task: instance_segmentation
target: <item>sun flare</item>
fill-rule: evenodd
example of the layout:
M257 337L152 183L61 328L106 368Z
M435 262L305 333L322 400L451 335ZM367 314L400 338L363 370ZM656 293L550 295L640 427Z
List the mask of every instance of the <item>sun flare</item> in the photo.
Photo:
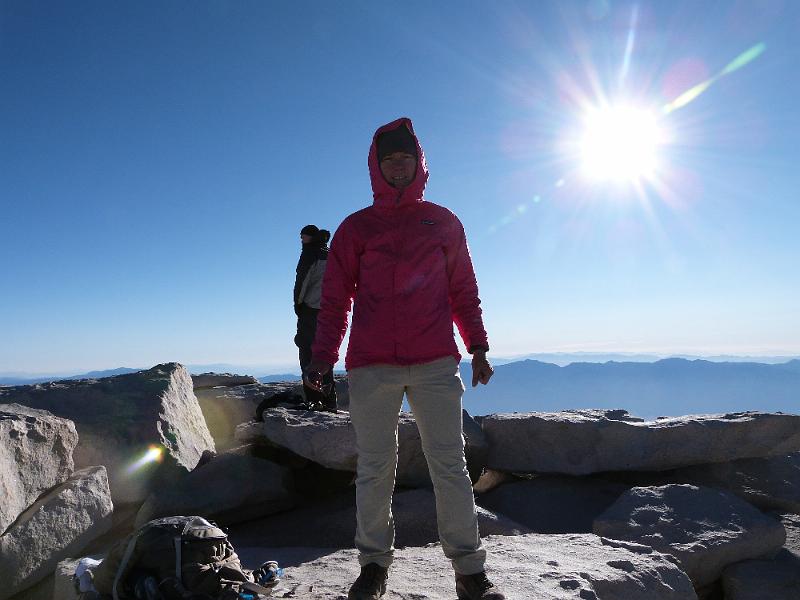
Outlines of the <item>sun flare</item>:
M133 474L149 464L162 462L164 457L164 448L156 445L151 445L145 454L128 466L127 470L128 474Z
M655 115L645 110L631 107L610 107L591 111L586 115L583 135L580 144L580 149L583 172L592 180L634 181L653 177L658 166L658 148L664 141L664 137Z

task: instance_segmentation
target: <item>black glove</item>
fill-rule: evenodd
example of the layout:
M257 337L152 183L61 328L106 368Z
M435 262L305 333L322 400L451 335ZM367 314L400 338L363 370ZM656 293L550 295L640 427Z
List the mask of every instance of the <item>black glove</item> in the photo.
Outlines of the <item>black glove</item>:
M301 310L301 305L299 304L294 304L294 311L297 317L298 315L299 317Z

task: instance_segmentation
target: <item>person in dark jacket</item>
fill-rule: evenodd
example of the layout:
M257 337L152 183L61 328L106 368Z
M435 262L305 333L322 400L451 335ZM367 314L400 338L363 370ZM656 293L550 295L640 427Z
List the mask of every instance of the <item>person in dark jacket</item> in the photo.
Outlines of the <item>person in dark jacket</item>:
M443 551L454 567L457 596L461 600L504 600L484 571L486 554L479 536L474 498L464 455L461 399L464 389L459 372L460 355L453 334L454 322L472 358L472 385L488 383L494 372L486 357L489 347L481 311L476 280L462 223L450 210L422 198L429 171L410 120L403 117L376 130L367 160L375 199L372 205L348 216L335 232L323 284L319 322L313 346L313 358L304 374L309 386L318 388L337 361L352 304L353 316L346 358L350 397L350 416L356 435L358 455L356 486L357 523L355 540L362 572L349 591L348 600L374 600L385 594L389 566L393 560L394 528L391 506L397 462L397 425L404 394L414 413L435 491L439 534Z
M294 289L294 310L297 317L297 332L294 340L299 350L299 359L301 370L305 370L312 358L311 346L315 336L321 296L322 282L327 262L328 252L327 242L330 238L330 232L318 229L315 225L307 225L301 229L300 235L302 244L301 255L297 265ZM336 394L333 376L331 372L327 374L319 391L304 384L304 390L306 401L310 406L336 412Z

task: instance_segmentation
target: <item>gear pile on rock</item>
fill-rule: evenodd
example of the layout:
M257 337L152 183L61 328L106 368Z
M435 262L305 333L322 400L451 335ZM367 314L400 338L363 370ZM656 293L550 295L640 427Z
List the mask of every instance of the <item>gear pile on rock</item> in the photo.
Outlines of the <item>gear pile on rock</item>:
M330 600L344 596L359 570L353 540L355 525L354 475L358 456L348 412L346 379L337 379L338 413L308 411L287 404L265 409L256 421L256 407L273 394L302 394L299 382L264 384L252 377L226 374L189 375L183 366L170 362L145 371L100 379L64 381L0 389L0 600L77 600L79 593L73 577L79 564L94 564L146 522L176 515L198 515L218 523L235 547L243 568L254 569L268 559L277 559L286 570L271 596ZM489 554L487 569L509 599L707 600L800 599L800 416L776 413L694 415L645 421L620 410L584 410L463 416L468 466L475 488L481 534ZM385 597L449 599L454 596L451 568L437 545L435 502L413 414L402 413L398 428L399 451L394 504L397 549Z

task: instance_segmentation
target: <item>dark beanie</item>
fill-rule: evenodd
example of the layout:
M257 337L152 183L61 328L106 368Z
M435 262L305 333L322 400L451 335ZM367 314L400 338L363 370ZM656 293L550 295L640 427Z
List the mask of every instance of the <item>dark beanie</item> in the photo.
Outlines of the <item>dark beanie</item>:
M317 226L310 224L302 228L300 232L301 235L306 235L315 236L320 232Z
M416 141L413 135L405 125L403 123L395 129L387 131L379 135L377 139L377 148L378 160L381 161L386 156L395 152L402 152L417 156L417 146Z

